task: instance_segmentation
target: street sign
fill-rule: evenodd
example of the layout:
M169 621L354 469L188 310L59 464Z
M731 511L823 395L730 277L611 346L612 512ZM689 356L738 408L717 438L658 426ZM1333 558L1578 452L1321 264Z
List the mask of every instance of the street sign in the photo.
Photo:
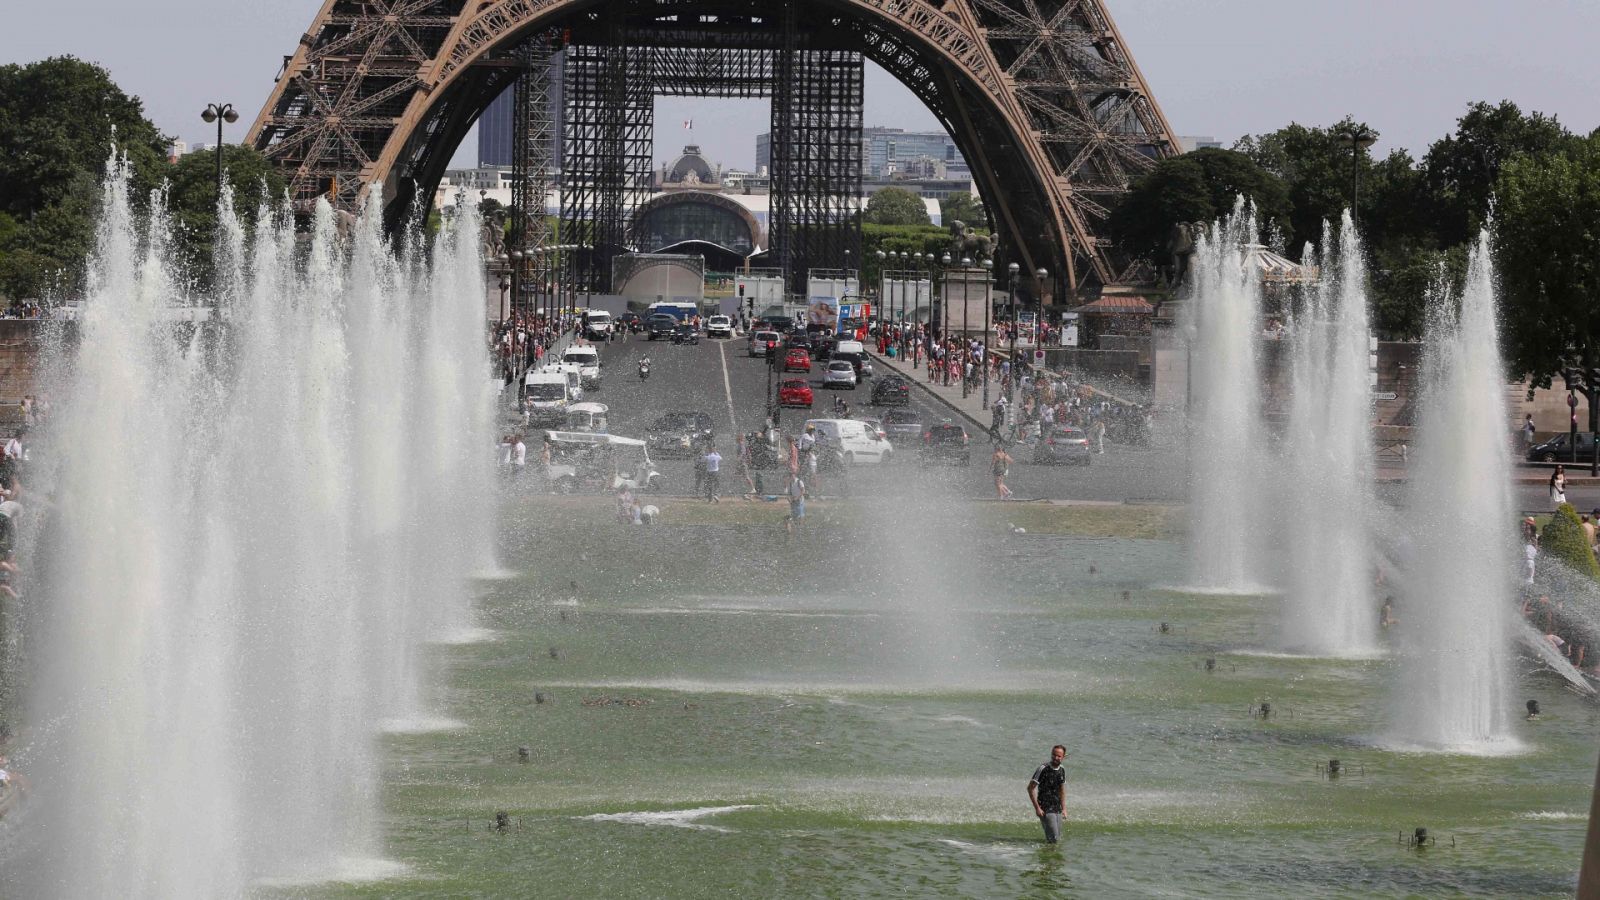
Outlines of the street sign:
M1397 399L1397 392L1387 391L1373 391L1372 396L1373 400L1386 401L1393 401Z
M1044 366L1046 354L1044 350L1033 350L1033 364L1036 366Z

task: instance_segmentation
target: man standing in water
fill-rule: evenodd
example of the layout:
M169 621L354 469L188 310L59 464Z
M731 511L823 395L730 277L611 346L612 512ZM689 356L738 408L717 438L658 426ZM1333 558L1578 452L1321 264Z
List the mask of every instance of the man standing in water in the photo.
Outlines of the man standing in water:
M1052 748L1050 761L1038 767L1031 777L1027 787L1028 796L1041 823L1047 843L1057 843L1060 836L1061 824L1065 814L1064 799L1064 787L1065 773L1062 764L1066 754L1066 748L1058 743Z

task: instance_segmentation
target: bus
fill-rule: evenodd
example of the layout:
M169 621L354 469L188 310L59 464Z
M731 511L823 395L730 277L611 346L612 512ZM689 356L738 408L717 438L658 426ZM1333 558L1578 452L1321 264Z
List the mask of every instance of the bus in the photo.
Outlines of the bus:
M698 304L691 301L660 301L649 305L645 318L658 313L663 313L671 315L680 321L684 321L697 316L701 313Z

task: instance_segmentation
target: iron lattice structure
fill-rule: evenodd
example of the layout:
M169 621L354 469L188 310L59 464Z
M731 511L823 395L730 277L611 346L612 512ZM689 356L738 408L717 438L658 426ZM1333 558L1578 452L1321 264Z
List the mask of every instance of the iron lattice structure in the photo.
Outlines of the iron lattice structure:
M771 156L770 257L787 276L790 293L805 293L807 273L813 268L846 268L861 261L860 206L862 163L863 58L852 50L816 49L797 21L798 3L788 2L783 9L782 44L774 65L775 82L771 105Z
M769 0L327 0L284 68L249 137L252 143L285 171L297 200L325 194L352 210L368 185L382 190L392 222L408 214L417 196L430 196L452 153L485 105L509 83L517 68L506 57L527 35L555 27L582 46L648 49L654 74L705 93L745 90L734 86L784 77L753 56L714 58L715 42L701 42L701 61L690 51L663 54L654 48L688 46L687 33L765 35L759 46L783 48L785 11L792 11L803 50L856 52L882 66L916 93L949 131L971 166L1004 248L997 265L1016 260L1027 270L1049 269L1056 294L1121 279L1130 266L1103 237L1106 216L1131 180L1176 150L1173 134L1106 7L1111 0L785 0L784 5ZM631 25L618 29L618 10Z
M511 229L507 248L514 251L511 264L513 295L520 306L527 303L526 293L549 294L554 270L547 214L547 199L551 183L552 152L555 123L550 100L550 70L560 36L551 32L534 34L517 47L514 55L520 71L514 82Z
M561 219L563 241L578 248L569 255L565 276L572 290L606 292L611 288L612 260L629 249L634 211L649 197L652 173L654 102L649 49L629 45L623 11L612 5L603 24L605 41L575 44L566 50L564 77L565 109Z

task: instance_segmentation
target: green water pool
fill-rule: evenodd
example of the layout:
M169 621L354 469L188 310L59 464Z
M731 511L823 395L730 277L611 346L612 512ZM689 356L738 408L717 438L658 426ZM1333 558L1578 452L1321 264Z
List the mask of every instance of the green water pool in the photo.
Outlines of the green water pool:
M1531 897L1572 895L1586 822L1600 710L1537 673L1521 677L1515 697L1540 700L1545 716L1520 728L1526 753L1490 759L1381 750L1391 702L1389 660L1312 660L1271 654L1276 598L1185 595L1177 543L1018 534L990 525L963 527L959 507L881 506L858 525L815 530L790 540L778 525L613 526L564 522L536 502L507 508L502 563L515 577L479 583L483 642L438 647L436 713L452 722L431 732L385 735L384 855L402 870L380 880L296 889L309 896L568 897ZM1044 846L1024 793L1027 776L1057 741L1069 746L1068 823L1060 846ZM1422 825L1437 841L1420 852L1396 840ZM1329 780L1320 767L1336 757L1346 774Z

